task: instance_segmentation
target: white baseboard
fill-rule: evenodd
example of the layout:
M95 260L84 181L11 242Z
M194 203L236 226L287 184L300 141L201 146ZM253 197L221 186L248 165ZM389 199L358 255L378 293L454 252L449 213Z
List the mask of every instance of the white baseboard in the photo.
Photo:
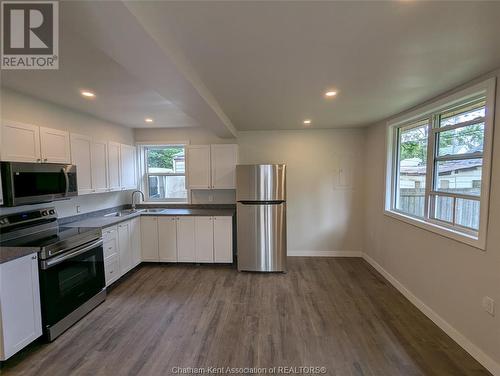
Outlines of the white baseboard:
M298 250L292 251L288 250L287 255L293 257L297 256L314 257L362 257L363 253L360 251L330 251Z
M299 251L288 251L288 256L331 257L360 257L367 261L372 266L390 283L415 306L466 351L489 371L495 376L500 376L500 365L494 360L486 354L478 347L429 307L379 264L375 260L365 253L360 251L311 251L301 250Z
M500 376L500 365L486 354L478 347L452 326L416 296L372 258L365 253L361 253L361 257L362 257L381 274L402 294L414 305L466 351L489 371L496 376Z

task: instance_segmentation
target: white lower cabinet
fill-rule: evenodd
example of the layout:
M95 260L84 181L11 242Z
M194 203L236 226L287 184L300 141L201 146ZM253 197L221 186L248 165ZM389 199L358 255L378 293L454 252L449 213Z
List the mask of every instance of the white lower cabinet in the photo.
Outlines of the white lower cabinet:
M130 224L130 236L131 240L130 242L132 249L132 268L140 264L142 259L141 252L142 254L141 239L141 221L139 217L133 219L129 222Z
M177 247L177 217L169 217L165 216L163 217L158 217L158 241L159 257L159 261L164 262L178 262Z
M194 217L195 225L195 261L201 263L214 263L214 252L213 243L214 239L213 224L213 217Z
M213 218L213 226L214 262L219 263L233 263L233 234L232 217L224 216L217 216Z
M207 263L233 263L232 217L184 216L141 216L103 229L103 240L106 286L110 285L123 275L142 262L184 262Z
M119 261L118 254L114 254L107 259L105 261L105 276L106 286L110 285L114 282L121 276L120 273L120 266Z
M135 218L115 225L107 227L103 229L103 246L106 286L110 285L141 262L141 227L140 218Z
M151 262L159 262L158 225L158 218L151 216L142 216L140 220L141 220L141 235L142 261Z
M141 220L142 250L142 261L155 262L185 262L208 263L233 263L232 216L211 217L205 216L182 217L160 216L142 216Z
M130 235L129 222L123 222L118 225L118 246L119 250L120 270L122 275L125 274L132 269L132 251L130 241Z
M34 253L29 255L0 264L0 360L5 360L42 335L42 329L37 254Z
M195 251L195 217L178 217L177 222L177 229L176 233L177 237L177 250L178 262L196 262Z

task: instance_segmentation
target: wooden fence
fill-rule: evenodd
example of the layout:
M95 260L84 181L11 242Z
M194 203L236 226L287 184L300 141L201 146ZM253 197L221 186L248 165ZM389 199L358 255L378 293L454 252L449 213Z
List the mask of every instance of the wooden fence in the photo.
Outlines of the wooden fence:
M424 216L425 198L425 189L411 188L401 188L398 209L411 215L422 217ZM456 206L456 224L473 229L479 229L479 216L480 202L476 200L471 200L457 199ZM436 201L436 218L451 222L453 219L453 199L443 196ZM462 189L455 193L470 194L471 189Z

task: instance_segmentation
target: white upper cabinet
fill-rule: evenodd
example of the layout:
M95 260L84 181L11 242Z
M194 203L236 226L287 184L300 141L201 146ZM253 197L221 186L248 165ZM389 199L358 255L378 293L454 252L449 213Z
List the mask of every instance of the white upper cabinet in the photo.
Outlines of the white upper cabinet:
M2 125L1 133L1 160L6 161L29 162L41 162L40 151L40 130L38 126L7 121L4 121Z
M70 152L70 137L69 132L44 127L40 127L40 143L41 159L43 163L70 163L71 159Z
M215 145L211 145L211 189L236 189L235 172L237 161L237 145L231 144L219 144Z
M1 159L5 161L22 162L64 163L70 163L71 159L70 150L70 139L69 132L27 124L23 124L9 121L4 121L2 125L1 144Z
M136 168L136 148L133 146L121 144L120 147L121 174L121 189L137 189Z
M210 168L210 145L191 145L186 148L187 160L187 183L189 189L210 189L211 185Z
M110 142L108 144L108 187L110 191L121 190L120 173L120 168L121 170L120 161L120 143Z
M166 217L158 217L158 235L159 257L159 261L166 262L177 262L178 259L177 254L177 236L176 232L177 226L177 217Z
M0 360L5 360L42 335L42 329L37 254L35 253L0 264Z
M107 142L103 141L93 141L91 147L91 156L92 184L92 188L94 192L103 192L107 191L108 186L107 182L108 178L107 163Z
M76 134L71 134L71 163L77 166L77 174L78 194L85 194L92 193L92 180L91 157L91 152L92 142L90 137Z
M187 152L187 185L189 189L235 189L235 170L237 162L237 145L233 144L218 144L216 145L191 145L186 148Z
M214 237L213 228L213 221L212 217L195 217L195 261L201 263L213 263L214 259L213 248L213 235Z

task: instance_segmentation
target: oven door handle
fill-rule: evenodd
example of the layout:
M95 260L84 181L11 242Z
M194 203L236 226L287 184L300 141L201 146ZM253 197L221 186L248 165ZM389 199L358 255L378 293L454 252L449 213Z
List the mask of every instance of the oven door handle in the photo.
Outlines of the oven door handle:
M99 240L89 245L85 245L79 248L78 248L71 252L52 259L41 261L41 269L44 270L48 269L66 260L84 253L92 249L103 245L103 240L99 238Z

